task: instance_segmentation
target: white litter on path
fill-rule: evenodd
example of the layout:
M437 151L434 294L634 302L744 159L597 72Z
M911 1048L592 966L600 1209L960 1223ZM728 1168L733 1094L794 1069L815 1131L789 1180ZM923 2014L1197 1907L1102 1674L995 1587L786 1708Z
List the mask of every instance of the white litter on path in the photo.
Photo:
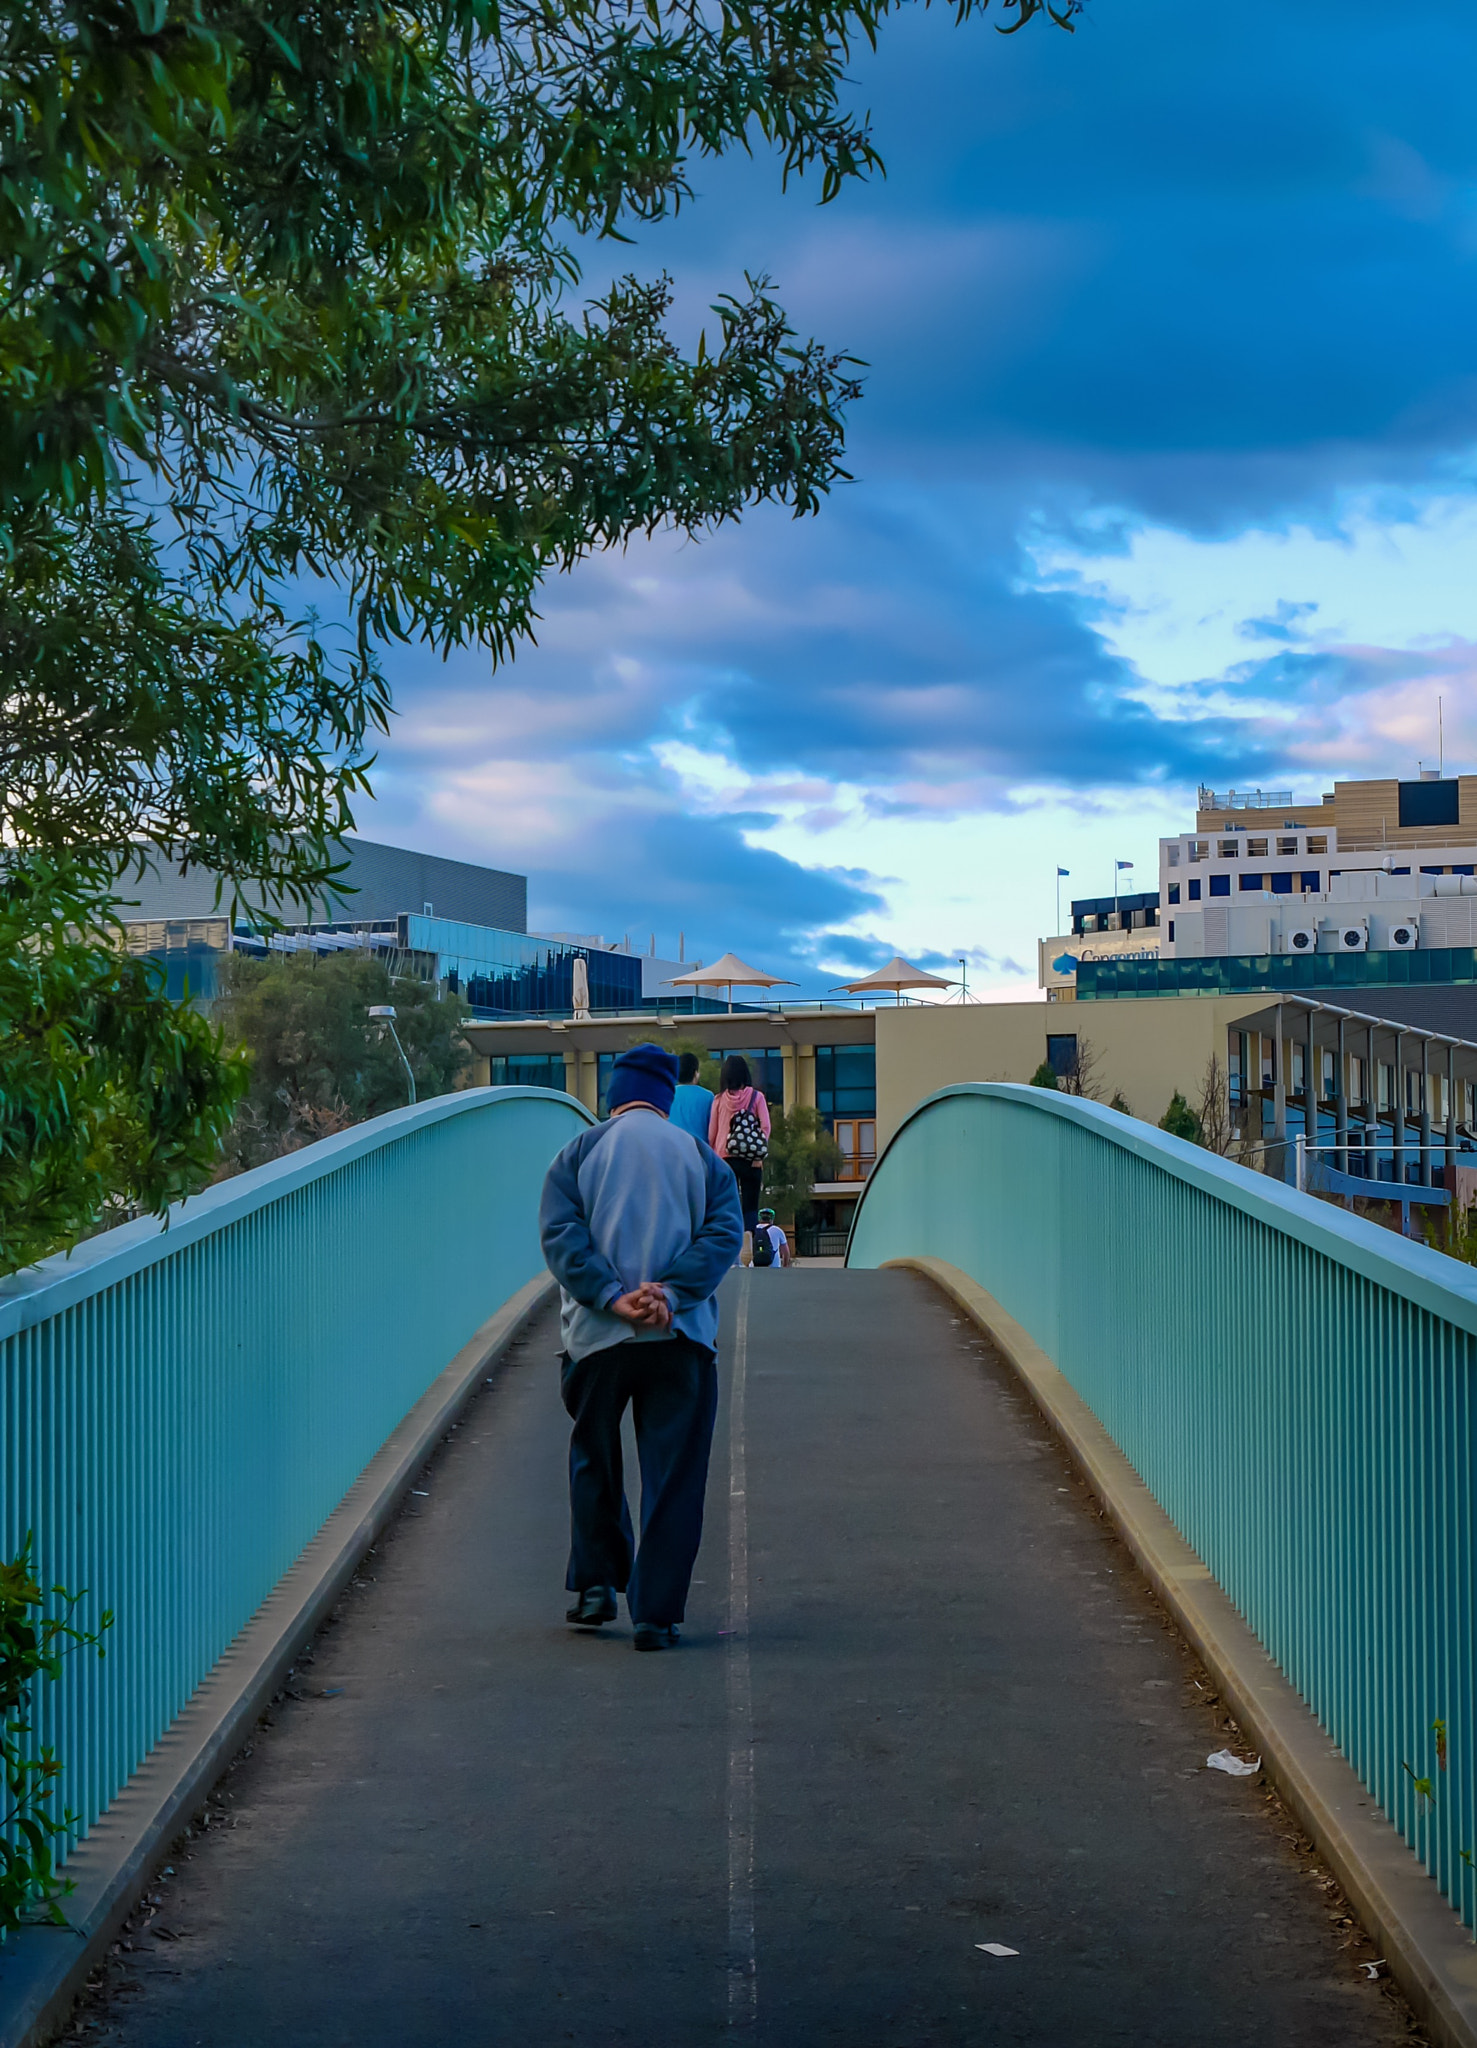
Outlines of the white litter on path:
M1261 1769L1262 1760L1260 1756L1252 1763L1244 1760L1228 1749L1223 1749L1209 1755L1206 1760L1207 1766L1231 1776L1241 1778L1253 1776Z
M977 1949L996 1957L1006 1957L1017 1956L1020 1952L1013 1948L997 1942L983 1942L975 1944Z

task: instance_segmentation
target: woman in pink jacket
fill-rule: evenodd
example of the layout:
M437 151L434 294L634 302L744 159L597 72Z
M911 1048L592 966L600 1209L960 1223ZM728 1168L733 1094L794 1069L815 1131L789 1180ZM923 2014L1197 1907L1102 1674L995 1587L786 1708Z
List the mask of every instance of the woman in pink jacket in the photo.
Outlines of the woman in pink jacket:
M754 1125L762 1135L762 1146L766 1151L771 1128L768 1104L762 1091L753 1086L748 1062L738 1053L726 1057L721 1072L721 1090L715 1097L710 1114L708 1140L713 1150L730 1165L737 1181L745 1233L742 1263L749 1263L763 1177L763 1153L754 1159Z

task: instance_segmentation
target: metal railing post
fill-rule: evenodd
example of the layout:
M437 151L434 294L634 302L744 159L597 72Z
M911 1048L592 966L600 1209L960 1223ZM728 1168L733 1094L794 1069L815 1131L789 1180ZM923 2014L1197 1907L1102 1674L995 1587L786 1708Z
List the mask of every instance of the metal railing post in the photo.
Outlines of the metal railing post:
M1400 1186L1405 1185L1405 1111L1404 1107L1405 1081L1403 1058L1403 1032L1397 1029L1395 1033L1394 1062L1392 1149L1395 1181Z

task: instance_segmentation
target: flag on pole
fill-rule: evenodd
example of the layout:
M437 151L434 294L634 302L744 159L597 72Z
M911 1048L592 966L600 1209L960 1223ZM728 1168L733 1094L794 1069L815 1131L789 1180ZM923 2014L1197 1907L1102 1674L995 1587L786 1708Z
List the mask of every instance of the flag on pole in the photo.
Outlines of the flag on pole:
M1070 871L1059 866L1056 871L1058 877L1070 877Z
M1131 869L1134 865L1133 860L1118 860L1115 867L1119 870Z

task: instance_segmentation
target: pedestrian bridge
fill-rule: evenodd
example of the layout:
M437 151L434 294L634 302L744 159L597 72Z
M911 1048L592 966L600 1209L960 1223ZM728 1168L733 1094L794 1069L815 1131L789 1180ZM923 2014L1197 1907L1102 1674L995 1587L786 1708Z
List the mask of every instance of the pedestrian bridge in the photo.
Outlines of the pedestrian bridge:
M94 1964L108 1962L81 2038L161 2048L182 2044L696 2043L741 2032L770 2044L1392 2042L1408 2038L1389 1963L1436 2041L1476 2040L1473 1460L1477 1273L1091 1103L1004 1085L951 1088L918 1108L874 1171L842 1270L735 1273L725 1285L722 1408L703 1553L681 1651L634 1659L627 1626L576 1636L563 1627L565 1431L534 1214L544 1166L587 1119L571 1097L518 1088L469 1092L391 1115L213 1190L157 1229L132 1224L0 1287L4 1555L32 1532L42 1573L117 1611L106 1660L74 1655L36 1703L75 1814L73 1932L35 1928L0 1949L0 2044L46 2039ZM1266 1756L1274 1786L1206 1771L1208 1751Z

